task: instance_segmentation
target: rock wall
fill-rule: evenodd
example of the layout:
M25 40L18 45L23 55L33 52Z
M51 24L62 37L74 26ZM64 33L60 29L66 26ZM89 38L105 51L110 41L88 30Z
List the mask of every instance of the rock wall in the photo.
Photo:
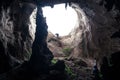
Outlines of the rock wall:
M92 0L84 0L86 1L81 1L78 3L73 4L72 8L73 7L75 9L78 14L78 18L79 18L77 27L71 32L71 36L73 40L73 45L77 44L76 45L75 51L73 51L72 57L80 58L77 56L80 56L92 58L97 58L98 61L101 61L101 58L104 56L110 57L108 56L112 54L112 53L120 50L119 45L120 45L119 40L118 38L111 38L112 34L119 30L119 21L116 20L116 17L119 13L114 9L110 11L106 11L108 10L103 6L99 5L100 0L96 1Z
M34 1L30 0L1 0L0 3L0 73L7 71L13 67L25 60L28 60L32 51L32 55L29 62L32 69L38 72L39 70L45 69L47 68L50 61L53 57L52 54L47 47L46 41L47 33L47 26L42 15L42 13L41 8L42 4L47 5L52 5L60 3L65 1L59 0L57 1L52 3L51 1L47 0L45 0L51 3L51 4L43 2L44 3L38 4L40 5L37 9L39 9L37 15L40 18L36 18L37 30L36 28L36 33L35 37L34 35L35 28L32 26L36 26L30 21L33 19L35 24L35 16L32 16L31 13L36 14L36 9L35 11L36 6L34 5ZM86 15L85 20L87 20L88 21L84 23L83 27L81 27L82 23L80 21L80 25L79 28L82 28L83 34L78 34L78 35L74 40L75 41L79 40L80 36L78 36L81 35L83 39L78 44L76 48L78 50L80 50L77 54L81 51L82 55L84 56L95 58L95 57L99 60L100 60L102 56L108 56L113 52L117 52L115 51L120 50L119 48L120 42L119 44L119 39L112 39L111 36L119 29L119 21L118 17L115 16L118 15L118 14L116 10L112 10L109 12L106 10L104 6L100 6L99 3L100 0L75 0L75 6L72 6L79 12L76 12L80 15L81 14L79 11L80 9L83 10L85 17ZM32 65L37 66L41 68L32 67ZM43 63L39 62L43 60ZM35 38L34 44L33 41L34 39ZM47 66L44 68L45 64ZM32 17L33 18L31 20L31 15ZM117 17L118 23L116 20ZM67 1L70 2L71 0ZM30 3L28 2L32 2L33 3ZM33 44L33 46L32 47L32 42ZM118 4L117 7L119 7ZM21 1L26 1L24 2ZM66 0L65 3L67 2ZM32 11L34 10L35 12ZM81 20L80 16L79 17Z
M36 14L35 11L32 13L33 11L36 7L34 4L30 3L26 3L20 2L17 0L2 0L0 3L1 3L0 8L0 73L7 71L18 64L18 63L22 63L24 61L29 59L32 52L32 44L34 39L35 27L31 21L31 20L35 20L35 16L34 16L30 14Z
M99 3L93 0L93 2L88 0L88 2L91 2L88 5L89 6L87 11L87 9L84 9L84 12L85 10L87 17L88 15L89 22L91 26L92 40L92 42L89 42L88 47L89 50L89 54L93 56L93 57L99 59L97 60L101 60L102 57L105 56L109 57L112 53L118 51L119 49L119 47L112 46L116 44L114 43L112 38L111 37L115 31L116 32L119 28L119 22L118 24L115 18L115 17L117 13L115 10L112 10L108 12L106 8L104 6L100 6ZM91 10L94 14L95 15L90 15ZM120 45L119 43L116 45ZM116 50L113 49L117 48L116 49Z

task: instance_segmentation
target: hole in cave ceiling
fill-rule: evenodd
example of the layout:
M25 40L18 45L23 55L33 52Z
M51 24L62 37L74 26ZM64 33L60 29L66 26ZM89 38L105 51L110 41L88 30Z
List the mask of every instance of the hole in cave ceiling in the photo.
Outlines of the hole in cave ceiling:
M79 7L79 5L72 3L72 4L70 7L69 4L66 8L65 4L63 4L55 5L53 8L49 7L44 7L42 8L43 14L46 20L47 26L48 24L48 31L51 31L48 34L47 39L48 47L51 51L53 53L54 57L64 57L68 56L72 53L74 53L74 51L78 52L78 53L77 57L79 55L79 49L76 50L76 46L80 46L79 43L85 44L84 45L83 47L81 44L82 48L83 49L80 49L82 52L84 49L85 57L87 53L88 54L87 44L90 40L91 42L91 27L89 23L89 20L86 15L83 9ZM66 51L68 50L68 52L64 52L64 50ZM57 33L60 35L57 35L56 34ZM70 50L72 51L69 52L69 50ZM56 36L55 38L55 34L56 35Z
M55 5L53 8L49 7L45 7L41 8L43 9L43 14L46 19L46 20L48 27L48 31L52 32L54 34L58 33L61 37L62 36L68 35L75 26L77 22L78 19L76 11L71 7L68 5L65 9L65 4L57 4L59 5Z

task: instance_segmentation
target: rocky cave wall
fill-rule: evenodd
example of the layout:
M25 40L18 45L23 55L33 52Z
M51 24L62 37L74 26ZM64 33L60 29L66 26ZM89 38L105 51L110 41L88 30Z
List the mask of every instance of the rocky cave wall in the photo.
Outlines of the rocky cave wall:
M98 59L99 60L101 60L103 56L105 56L109 57L111 54L120 50L119 47L120 43L119 45L119 39L115 39L111 38L111 37L113 34L114 33L119 30L119 26L120 27L118 22L116 21L115 17L116 17L118 13L114 9L110 11L107 10L104 6L100 6L99 4L99 0L98 2L93 0L92 1L88 0L87 5L88 6L83 8L83 9L85 12L89 21L89 23L91 27L92 40L90 41L88 41L88 45L87 46L89 54L89 56L91 56ZM114 41L116 40L116 42ZM116 44L117 42L117 46Z
M23 61L27 61L29 59L32 52L32 45L35 35L34 37L35 30L35 26L32 25L34 25L30 20L31 17L31 20L35 21L35 17L37 17L30 14L36 14L36 10L34 10L37 7L35 5L31 3L27 3L21 2L17 0L3 0L1 1L0 2L0 34L0 73L7 71L11 68L17 65L18 64L22 63ZM34 11L33 13L33 9Z
M33 0L33 2L18 0L11 0L7 1L1 1L1 7L0 5L1 10L0 14L1 20L0 19L1 23L0 34L1 34L0 45L1 52L0 53L0 73L3 73L8 71L16 66L23 63L23 62L27 61L27 70L32 72L32 74L37 74L41 73L48 72L49 68L49 64L50 64L53 57L53 56L50 50L47 48L46 39L48 33L47 30L48 27L43 16L41 5L35 4Z
M81 1L78 3L73 4L73 6L72 6L76 11L78 15L79 20L78 21L77 27L71 32L71 36L73 40L72 45L77 46L74 49L72 54L71 57L75 58L79 58L80 56L92 58L96 58L99 62L101 60L103 56L107 56L108 57L113 53L120 50L119 45L120 45L119 40L118 38L111 38L112 35L117 31L119 31L119 22L114 18L117 16L118 12L114 9L113 9L110 11L108 11L106 7L103 6L105 5L99 5L100 1L101 0L96 1L92 0L84 0L86 1Z
M22 60L28 59L30 52L31 54L31 49L33 49L32 53L33 53L31 58L30 59L31 66L34 65L38 64L40 63L41 64L36 66L41 66L42 64L38 60L46 61L42 63L48 65L49 63L53 56L47 47L47 45L45 41L47 36L47 26L42 15L41 9L38 17L41 17L36 20L41 22L36 22L37 26L38 26L36 30L36 35L34 43L33 42L34 36L33 37L35 29L36 28L32 27L32 24L30 18L33 11L36 7L34 4L26 2L22 2L18 0L2 0L0 3L0 38L1 36L0 41L0 71L1 73L8 70L13 66L15 66L15 63L20 63L21 59ZM85 51L87 52L87 56L92 57L96 57L100 59L101 59L101 57L105 55L107 56L111 53L116 51L119 50L119 39L111 39L112 34L118 30L119 28L119 24L116 22L114 14L117 12L114 10L110 12L107 12L105 8L102 6L100 6L96 0L83 0L85 1L75 0L77 1L77 5L81 6L80 7L85 13L88 20L90 31L88 30L82 35L86 36L83 38L86 39L87 42L85 43L86 47L84 47ZM86 38L89 33L91 33L91 40ZM34 29L34 30L31 34L31 29ZM37 52L38 48L40 50ZM38 42L38 45L34 45L35 44L37 44ZM47 60L49 61L47 63L46 59ZM79 46L78 44L78 48L79 50ZM32 42L33 43L33 47L32 44ZM84 55L84 54L85 53L81 54ZM117 44L118 46L115 45ZM34 69L36 68L35 66ZM28 0L24 0L26 1Z

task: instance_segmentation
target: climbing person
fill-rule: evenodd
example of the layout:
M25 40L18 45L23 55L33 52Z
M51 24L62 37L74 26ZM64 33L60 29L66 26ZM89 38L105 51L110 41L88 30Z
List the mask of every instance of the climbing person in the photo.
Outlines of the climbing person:
M97 66L97 62L95 57L94 62L93 71L94 79L92 80L100 80L99 74L99 70Z
M57 38L59 38L59 34L57 33L55 34Z

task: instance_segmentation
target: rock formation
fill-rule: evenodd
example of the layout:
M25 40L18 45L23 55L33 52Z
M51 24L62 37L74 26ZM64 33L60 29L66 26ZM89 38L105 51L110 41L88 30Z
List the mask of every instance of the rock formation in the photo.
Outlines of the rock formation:
M47 31L47 27L48 27L45 21L43 16L41 7L45 6L49 6L54 7L54 4L65 3L70 3L72 8L73 7L76 11L79 19L78 22L77 26L70 35L72 40L72 44L74 44L74 51L72 55L70 56L73 57L77 57L79 58L81 56L89 58L95 58L99 61L101 60L103 56L109 56L110 54L120 50L119 46L120 46L119 38L112 38L113 34L120 31L120 19L119 10L120 12L119 0L114 0L116 1L110 0L59 0L54 0L56 1L46 0L41 1L39 0L1 0L0 3L0 74L7 72L12 69L14 69L17 65L21 64L25 61L27 61L27 66L31 71L31 73L40 74L49 72L49 69L53 56L50 50L48 49L46 41L47 36L48 32ZM115 8L113 8L113 5L115 5ZM78 52L74 52L77 50L78 50ZM73 56L76 55L77 53L77 56Z
M33 26L31 20L30 22L30 18L34 20L35 20L34 16L31 16L31 15L33 11L36 7L34 4L28 3L24 3L17 1L19 0L12 1L14 0L10 0L8 1L1 1L0 10L0 41L0 69L0 73L4 72L8 70L14 66L19 63L19 64L23 62L24 61L29 59L32 51L32 45L34 38L34 36L33 36L35 32L35 26Z

